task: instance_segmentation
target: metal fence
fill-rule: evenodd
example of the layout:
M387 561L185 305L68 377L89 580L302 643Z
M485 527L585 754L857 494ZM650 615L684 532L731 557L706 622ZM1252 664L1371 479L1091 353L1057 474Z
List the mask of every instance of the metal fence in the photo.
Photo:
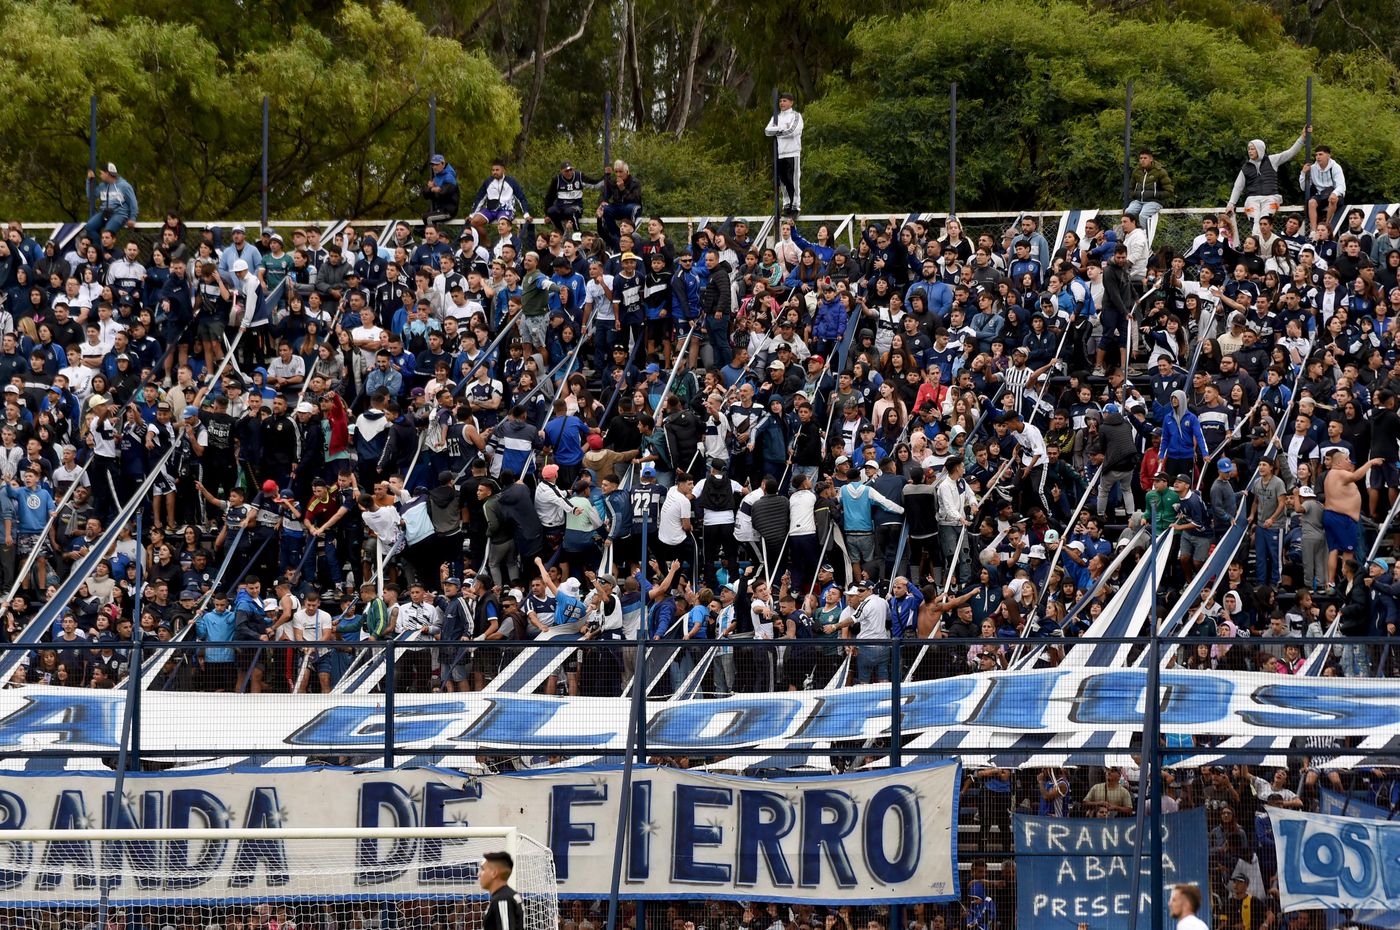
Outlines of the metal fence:
M1160 902L1160 889L1133 833L1157 826L1159 809L1199 812L1194 828L1207 831L1210 913L1238 917L1242 892L1259 898L1251 907L1278 910L1270 891L1272 840L1267 831L1267 807L1287 795L1314 809L1326 794L1372 805L1392 797L1400 748L1352 737L1321 744L1315 739L1149 738L1150 721L1113 733L1108 745L1086 751L997 740L994 728L968 727L959 742L919 739L903 730L909 692L973 671L969 652L1047 646L1046 663L1098 645L1129 645L1129 664L1155 648L1186 661L1197 648L1226 645L1252 656L1288 645L1307 652L1345 647L1366 650L1373 668L1390 675L1389 640L1384 638L1188 639L1169 640L791 640L548 640L427 644L401 641L188 643L153 640L113 643L0 644L0 663L33 652L15 678L61 685L77 682L46 669L105 665L116 673L96 688L11 689L0 736L7 759L90 765L121 771L162 771L219 760L223 765L438 765L481 773L626 761L760 775L823 774L905 766L955 756L963 765L956 832L963 900L953 905L792 907L762 902L681 901L649 906L651 923L670 920L673 928L766 928L775 920L820 929L1059 926L1062 919L1094 928L1125 926L1122 870L1143 869L1141 894ZM722 700L725 708L769 707L776 692L797 699L814 688L848 692L853 646L879 651L880 702L853 704L838 728L846 737L795 741L779 749L717 750L702 740L689 746L667 731L665 708ZM550 743L520 698L501 688L503 677L535 660L525 681L536 704L581 697L623 697L628 677L648 683L627 701L601 702L615 717L594 722L626 739L582 748L573 739ZM240 742L248 731L231 702L245 702L248 721L286 720L285 731L303 733L347 703L362 709L353 727L319 731L359 734L343 744L328 735L315 744ZM519 745L457 750L422 739L420 720L439 715L470 724L494 713ZM1101 821L1114 840L1088 848L1042 848L1027 840L1036 816ZM1165 800L1148 805L1146 822L1130 806L1106 808L1092 800L1117 778L1135 799L1142 790ZM1071 893L1031 900L1020 894L1029 874L1041 888L1055 871ZM1037 719L1036 694L1027 692L999 712L1003 719ZM565 919L602 926L597 903L564 902ZM448 693L442 672L467 658L467 687L496 689ZM38 694L63 694L71 705L63 715L37 701ZM1158 761L1164 784L1159 794L1140 781ZM1169 683L1162 683L1147 708L1170 705ZM1260 788L1259 776L1277 788L1276 797Z

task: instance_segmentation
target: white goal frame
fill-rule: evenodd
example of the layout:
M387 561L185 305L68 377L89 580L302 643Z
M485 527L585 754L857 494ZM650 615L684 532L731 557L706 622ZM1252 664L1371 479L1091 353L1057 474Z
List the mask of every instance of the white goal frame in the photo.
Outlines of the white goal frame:
M0 890L0 911L64 908L97 908L100 916L110 906L146 908L205 906L212 908L318 902L351 906L378 899L401 902L479 902L486 894L469 878L459 887L448 885L432 888L396 888L389 883L352 890L316 890L249 888L242 894L239 887L216 887L218 878L236 874L232 867L221 866L206 877L216 883L207 888L191 886L172 889L170 894L132 892L131 886L110 889L101 881L103 844L149 844L158 849L169 843L221 843L247 841L316 841L351 846L362 841L438 840L445 844L473 840L471 847L456 847L460 855L389 865L415 869L465 868L480 863L487 852L504 851L516 861L510 884L516 890L525 913L525 930L557 930L559 917L558 890L552 854L548 847L511 826L449 826L403 827L132 828L30 829L0 830L0 850L60 843L88 843L98 852L90 866L79 870L58 862L45 875L61 873L75 881L82 877L94 882L75 898L71 890L25 887L18 895ZM353 854L346 858L347 869L324 871L325 877L354 874ZM315 878L313 872L297 870L294 862L286 874ZM4 852L0 852L0 870L6 866ZM41 870L29 864L31 875Z

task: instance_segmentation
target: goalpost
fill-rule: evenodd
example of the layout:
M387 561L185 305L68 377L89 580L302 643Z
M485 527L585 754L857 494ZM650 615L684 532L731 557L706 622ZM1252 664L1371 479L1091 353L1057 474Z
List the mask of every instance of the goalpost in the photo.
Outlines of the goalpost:
M130 829L0 830L0 928L31 930L480 930L488 896L478 884L478 871L486 852L505 851L515 860L509 885L519 893L527 930L558 930L558 901L553 860L549 849L511 827ZM140 796L128 801L130 807L140 806Z

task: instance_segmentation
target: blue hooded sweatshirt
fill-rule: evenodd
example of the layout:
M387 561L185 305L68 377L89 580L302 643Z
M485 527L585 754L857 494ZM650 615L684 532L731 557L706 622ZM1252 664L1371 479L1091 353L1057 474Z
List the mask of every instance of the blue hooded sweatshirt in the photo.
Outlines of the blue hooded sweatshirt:
M1172 393L1173 408L1163 420L1162 427L1162 442L1159 452L1162 458L1192 458L1199 450L1199 455L1203 458L1210 452L1196 415L1189 411L1186 392L1182 389Z

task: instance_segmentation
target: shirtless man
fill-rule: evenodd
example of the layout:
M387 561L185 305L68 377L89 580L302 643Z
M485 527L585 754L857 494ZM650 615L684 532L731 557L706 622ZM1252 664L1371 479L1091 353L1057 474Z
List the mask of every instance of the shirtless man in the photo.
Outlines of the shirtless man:
M1334 590L1340 558L1347 557L1354 559L1360 536L1361 495L1359 486L1371 468L1384 463L1382 458L1372 458L1358 468L1354 468L1345 450L1335 452L1324 480L1324 492L1325 496L1323 520L1328 550L1328 589Z

